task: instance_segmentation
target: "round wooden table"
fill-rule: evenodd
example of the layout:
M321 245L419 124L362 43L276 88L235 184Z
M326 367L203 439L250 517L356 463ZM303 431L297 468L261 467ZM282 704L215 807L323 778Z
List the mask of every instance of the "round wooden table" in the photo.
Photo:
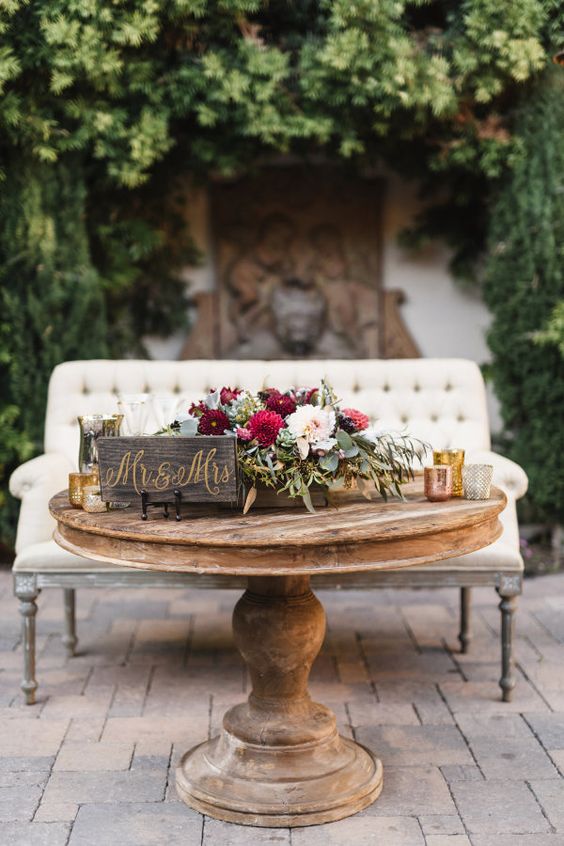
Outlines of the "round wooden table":
M137 506L93 515L70 507L65 492L53 497L49 507L57 523L55 541L74 554L136 568L180 572L248 575L248 588L233 610L234 641L248 666L253 686L248 701L227 710L220 735L186 752L177 768L177 791L188 805L215 818L255 826L301 826L337 820L361 810L376 799L382 788L382 764L369 749L337 733L335 716L328 708L311 700L308 690L310 668L321 647L325 629L324 609L310 589L310 575L405 567L463 554L491 544L502 532L498 517L506 502L503 492L493 488L489 501L474 502L456 498L444 503L429 503L423 498L420 479L404 488L406 501L370 502L352 493L340 494L313 515L302 509L257 510L246 515L230 511L191 508L180 523L168 521L155 511L145 523Z

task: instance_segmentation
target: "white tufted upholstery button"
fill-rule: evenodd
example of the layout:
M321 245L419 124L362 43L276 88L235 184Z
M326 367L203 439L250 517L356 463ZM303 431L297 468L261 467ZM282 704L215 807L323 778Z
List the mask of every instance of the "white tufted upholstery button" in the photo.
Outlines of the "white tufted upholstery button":
M415 384L413 387L413 391L415 392L419 392L420 391L420 387L419 384Z
M181 391L180 385L176 384L173 389L173 391L175 394L179 394Z
M360 390L360 386L357 384L355 384L352 389L353 393L358 393Z
M464 422L466 418L461 414L460 413L457 417L457 421L460 422Z
M146 384L143 388L143 389L142 393L149 394L152 392L150 386Z
M444 390L447 392L451 391L452 389L452 385L449 383L448 382L445 386Z
M438 420L438 415L434 414L432 414L430 418L431 421L433 422L437 422Z
M382 390L385 392L389 392L390 388L389 384L384 384Z
M401 415L401 417L400 418L402 423L407 423L409 419L407 415Z
M90 392L87 386L85 384L82 389L82 394L84 395L88 395Z
M26 492L30 490L31 490L32 486L31 484L32 483L26 482L22 485L22 491Z

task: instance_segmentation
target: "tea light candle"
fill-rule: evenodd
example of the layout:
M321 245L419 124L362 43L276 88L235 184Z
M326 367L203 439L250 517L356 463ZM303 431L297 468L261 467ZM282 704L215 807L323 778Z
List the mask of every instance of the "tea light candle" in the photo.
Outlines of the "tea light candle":
M424 468L424 493L426 498L432 502L439 502L448 500L452 494L452 467L449 465L437 465Z
M89 473L75 472L68 475L68 494L69 502L74 508L82 508L82 493L85 486L94 485L98 482L98 477L97 473Z
M463 449L446 449L442 450L433 450L433 461L434 465L450 465L452 468L452 496L456 496L461 497L463 493L462 478L461 468L464 462L465 452Z
M465 498L471 500L485 500L489 499L493 474L493 465L481 464L471 464L463 466L462 471L463 486Z
M106 503L102 500L99 485L89 485L83 487L82 496L82 506L84 510L90 513L96 513L105 512L107 509Z

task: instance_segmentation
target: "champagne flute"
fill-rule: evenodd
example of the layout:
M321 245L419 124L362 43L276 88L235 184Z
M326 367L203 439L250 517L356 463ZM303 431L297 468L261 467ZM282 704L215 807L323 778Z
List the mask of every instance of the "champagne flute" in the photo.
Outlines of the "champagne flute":
M126 431L129 436L140 436L144 434L147 421L148 411L147 394L121 394L118 399L118 407L124 418Z

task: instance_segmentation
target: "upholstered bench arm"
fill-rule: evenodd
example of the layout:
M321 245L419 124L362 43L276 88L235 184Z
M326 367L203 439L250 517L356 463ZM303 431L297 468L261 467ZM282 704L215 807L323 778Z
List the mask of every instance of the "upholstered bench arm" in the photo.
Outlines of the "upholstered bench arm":
M528 477L522 468L515 462L492 451L486 450L469 451L466 457L466 463L477 463L492 464L494 468L493 477L494 484L503 489L507 495L515 499L519 499L526 493L528 486Z
M47 453L39 456L19 466L11 476L9 486L11 494L22 501L19 518L15 551L19 552L28 545L49 540L55 524L48 512L48 500L57 492L67 487L68 481L68 473L74 469L69 459L63 455L55 453Z

